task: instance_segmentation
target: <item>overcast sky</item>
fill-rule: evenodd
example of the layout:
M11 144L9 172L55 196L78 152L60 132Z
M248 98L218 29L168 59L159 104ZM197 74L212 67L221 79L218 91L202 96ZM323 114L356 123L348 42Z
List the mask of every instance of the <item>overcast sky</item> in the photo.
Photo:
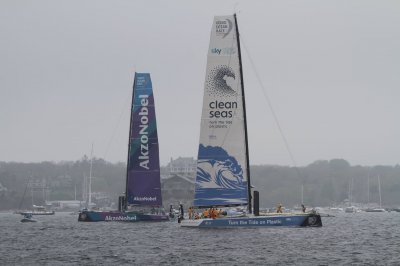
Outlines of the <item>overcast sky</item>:
M197 155L204 80L210 31L214 15L230 15L236 8L241 36L251 164L293 165L263 93L268 94L297 164L306 165L321 159L344 158L352 164L371 165L379 164L392 165L400 162L400 1L236 1L132 1L75 0L61 1L27 1L1 0L0 5L0 161L19 161L28 162L76 160L89 153L94 142L94 155L112 162L126 161L129 120L129 110L134 72L151 72L155 98L161 162L164 166L172 157ZM254 70L243 44L247 48L255 66ZM265 90L258 83L255 72L259 74Z

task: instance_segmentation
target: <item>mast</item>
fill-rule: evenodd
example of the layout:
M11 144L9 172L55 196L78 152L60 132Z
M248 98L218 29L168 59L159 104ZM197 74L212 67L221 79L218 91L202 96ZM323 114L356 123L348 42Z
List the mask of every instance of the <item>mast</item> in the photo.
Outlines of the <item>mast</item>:
M238 49L239 65L242 94L243 113L244 121L245 140L246 156L246 167L248 187L248 210L250 214L252 211L252 202L251 204L252 199L251 190L250 173L249 152L248 140L247 125L246 109L245 100L245 95L244 86L243 75L242 64L241 53L239 36L239 32L236 13L234 15L236 29L237 43Z
M368 172L367 183L367 188L368 192L367 197L367 202L369 205L370 199L370 185L369 174Z
M29 178L25 188L24 193L20 202L19 207L19 209L20 211L25 197L30 181L30 178Z
M349 201L349 206L351 206L352 199L351 198L351 179L349 179L348 195Z
M84 177L82 191L82 200L84 203L86 208L88 208L87 190L87 178L85 173L84 172Z
M91 187L92 181L92 172L93 156L93 144L92 142L91 153L90 169L89 176L89 201L88 205L89 209L92 203L92 199L91 195L92 191L92 185Z
M301 204L304 204L303 196L304 194L304 186L302 183L301 188Z
M136 71L135 73L133 87L132 98L131 105L131 109L130 123L128 141L128 150L127 159L126 178L125 195L125 199L124 210L126 210L128 205L128 180L129 170L128 168L130 164L130 160L131 144L131 137L133 122L133 120L132 115L133 117L132 109L134 102L135 91L136 79Z
M379 204L380 208L382 208L382 204L381 191L381 186L380 175L378 175L378 182L379 196Z

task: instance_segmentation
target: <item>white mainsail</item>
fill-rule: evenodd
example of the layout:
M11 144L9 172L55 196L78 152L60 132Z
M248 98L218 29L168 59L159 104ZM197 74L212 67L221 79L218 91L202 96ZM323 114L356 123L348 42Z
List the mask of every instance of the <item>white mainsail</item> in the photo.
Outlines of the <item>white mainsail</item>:
M242 86L236 25L234 16L219 16L214 18L209 45L204 91L200 138L198 157L194 206L218 206L243 205L248 203L247 150L245 140L245 129Z

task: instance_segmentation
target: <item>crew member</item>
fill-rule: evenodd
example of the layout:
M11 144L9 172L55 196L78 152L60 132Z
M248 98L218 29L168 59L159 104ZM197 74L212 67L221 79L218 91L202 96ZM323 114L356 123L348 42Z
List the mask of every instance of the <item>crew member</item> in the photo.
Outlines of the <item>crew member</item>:
M282 204L280 203L277 208L276 212L279 213L283 213L282 206Z

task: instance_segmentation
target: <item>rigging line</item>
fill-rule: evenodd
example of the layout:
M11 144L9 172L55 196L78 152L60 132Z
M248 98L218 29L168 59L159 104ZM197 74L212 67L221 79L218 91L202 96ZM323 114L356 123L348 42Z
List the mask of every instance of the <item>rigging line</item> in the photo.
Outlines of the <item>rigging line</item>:
M241 43L242 43L247 55L249 59L249 61L254 72L257 80L261 88L268 105L281 136L284 142L286 148L289 154L291 160L294 166L299 177L301 177L299 169L298 169L296 161L295 161L293 153L292 153L288 142L286 137L280 124L277 116L274 110L270 99L268 95L260 77L255 66L254 62L244 41L243 36L241 33Z
M126 97L126 99L122 109L121 110L118 120L115 127L114 128L110 139L107 145L106 151L105 152L103 156L104 161L105 160L109 150L111 144L115 136L117 130L121 121L123 115L127 105L130 100L131 100L130 97Z

